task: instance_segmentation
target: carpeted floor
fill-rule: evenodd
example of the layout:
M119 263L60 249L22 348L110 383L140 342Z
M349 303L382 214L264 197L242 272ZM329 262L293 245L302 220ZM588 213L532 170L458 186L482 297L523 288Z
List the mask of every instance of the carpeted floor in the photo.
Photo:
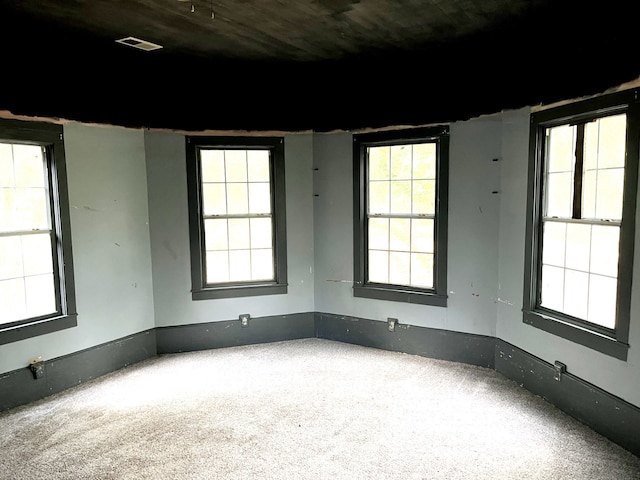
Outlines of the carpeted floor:
M0 478L13 480L102 479L244 479L508 479L586 479L639 480L640 459L576 421L493 370L317 339L294 341L161 356L130 367L40 401L0 414Z

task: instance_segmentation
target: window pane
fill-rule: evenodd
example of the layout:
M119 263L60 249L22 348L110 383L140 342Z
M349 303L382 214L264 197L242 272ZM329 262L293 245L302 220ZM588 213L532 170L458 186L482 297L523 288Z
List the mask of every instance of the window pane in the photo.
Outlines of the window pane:
M45 184L45 171L42 151L42 147L30 145L13 145L14 164L15 172L15 183L16 187L37 187L44 188Z
M249 183L249 212L253 214L267 214L271 213L271 206L270 185L267 183Z
M273 257L271 249L260 249L258 250L252 250L251 253L252 280L271 280L274 278L273 265Z
M241 183L239 184L227 184L227 196L228 214L248 214L249 211L247 183Z
M425 143L423 144L419 144L413 145L413 172L412 179L436 179L436 145L433 143Z
M544 222L543 252L542 259L543 264L564 267L566 243L566 223L554 222Z
M2 305L2 316L0 319L0 323L7 323L27 318L24 282L23 278L0 281L0 305Z
M226 188L224 184L204 184L202 188L203 203L204 215L223 215L227 213L226 204Z
M590 275L589 308L588 321L612 329L615 327L617 292L617 280L612 278L595 275Z
M401 219L395 218L390 220L390 242L389 248L390 250L409 251L410 249L411 223L410 219Z
M0 229L5 232L18 230L15 211L15 190L12 188L0 188Z
M231 281L240 281L251 280L251 256L249 250L231 250L229 253L229 261L230 269L229 276Z
M418 287L429 288L433 288L433 254L427 254L411 253L411 285Z
M411 181L391 181L391 214L407 214L411 213Z
M229 281L229 264L228 251L206 251L206 283L223 283Z
M558 311L563 311L564 276L564 269L551 266L543 265L542 270L541 304L543 307Z
M250 239L249 218L240 218L238 219L228 219L229 237L229 249L232 250L250 249Z
M369 276L368 282L389 283L389 253L385 251L369 250L369 270L368 272Z
M564 125L548 129L548 163L547 170L549 173L554 172L572 172L575 159L575 126Z
M368 147L369 163L369 169L368 171L370 180L388 180L390 177L390 147Z
M369 218L368 245L369 249L384 250L389 250L389 219L383 218Z
M207 219L204 221L205 231L205 247L207 251L216 250L224 250L228 249L228 240L227 219Z
M621 229L616 226L593 226L591 249L591 258L590 256L591 266L590 271L594 273L616 277L618 270L619 234Z
M592 122L585 123L584 152L583 162L585 170L594 170L598 168L598 157L599 135L599 122L596 121Z
M200 152L202 168L202 182L225 182L224 153L222 150L201 150Z
M583 187L582 210L582 218L592 219L596 218L596 197L597 175L597 171L593 170L594 171L585 171L583 178Z
M273 244L272 233L272 217L266 218L251 218L250 221L251 248L272 248Z
M566 262L566 267L587 272L589 271L590 257L590 248L591 226L579 224L567 224L567 231Z
M14 217L17 228L22 230L35 229L40 229L49 230L49 224L48 200L45 189L39 188L17 188L15 191L15 197L16 217Z
M550 173L547 179L547 211L546 216L551 217L571 218L572 214L573 193L572 190L573 174L569 173Z
M622 218L622 207L624 179L624 169L612 169L608 170L599 170L597 180L596 205L596 218L605 219L613 219L618 220Z
M23 276L22 245L19 236L8 236L6 237L0 237L0 280L12 279Z
M11 187L15 186L14 177L13 158L11 144L4 144L0 143L0 187Z
M270 155L268 150L247 150L248 172L248 178L249 182L269 182L270 178L269 159Z
M411 246L411 251L415 252L430 253L434 253L434 220L430 219L412 219Z
M225 162L226 182L247 182L247 156L245 150L225 150Z
M391 284L406 285L410 284L410 253L390 252L389 257L389 281Z
M36 275L48 273L53 273L53 268L52 251L51 238L49 234L37 234L35 235L26 235L21 237L22 245L24 272L25 275Z
M374 214L388 214L390 211L390 183L387 181L376 181L369 183L369 213Z
M564 312L575 317L583 319L587 318L588 295L589 287L589 274L587 273L570 270L565 270Z
M602 118L597 121L599 127L598 168L607 168L624 167L625 163L626 124L626 115L623 114Z
M435 198L436 180L418 180L413 182L413 214L424 214L435 215Z
M54 280L53 274L33 276L25 278L25 284L27 308L27 313L29 317L33 317L40 316L56 312Z
M411 159L412 149L410 145L391 146L391 178L395 180L411 180L412 157Z

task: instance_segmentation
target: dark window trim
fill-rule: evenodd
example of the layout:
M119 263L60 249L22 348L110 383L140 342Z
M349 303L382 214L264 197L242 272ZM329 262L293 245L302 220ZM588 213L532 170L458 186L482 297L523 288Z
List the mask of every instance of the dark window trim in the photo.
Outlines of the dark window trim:
M288 287L287 281L286 210L284 137L245 137L187 136L185 140L188 193L190 246L191 256L192 300L203 300L279 294L286 294ZM258 147L271 149L272 153L271 167L274 234L274 264L275 282L232 282L214 286L205 284L205 265L203 221L201 199L201 172L197 152L204 147L237 149Z
M638 174L638 161L640 157L640 105L638 101L638 90L633 89L536 112L531 115L527 201L527 219L525 249L525 270L523 304L523 322L615 358L626 361L628 352L629 329L631 310L631 289L634 253L636 205ZM604 328L564 314L539 307L537 299L539 280L538 266L541 260L541 235L543 200L542 187L544 168L542 153L544 129L568 123L577 123L595 118L627 112L626 160L625 165L622 220L620 234L620 253L618 283L617 325L615 330Z
M74 280L70 221L65 154L62 125L27 121L1 119L0 124L0 141L15 143L38 145L45 147L50 195L50 202L52 225L53 258L56 296L56 310L54 314L27 319L0 325L0 345L9 343L77 326L77 317Z
M354 229L354 274L353 295L357 297L447 307L447 250L448 210L449 126L433 127L359 134L353 135ZM380 145L392 145L421 142L422 141L436 142L437 152L436 179L436 207L434 241L436 248L434 259L434 289L421 289L408 286L374 283L365 282L367 265L366 254L368 249L366 228L367 178L365 153L366 147Z

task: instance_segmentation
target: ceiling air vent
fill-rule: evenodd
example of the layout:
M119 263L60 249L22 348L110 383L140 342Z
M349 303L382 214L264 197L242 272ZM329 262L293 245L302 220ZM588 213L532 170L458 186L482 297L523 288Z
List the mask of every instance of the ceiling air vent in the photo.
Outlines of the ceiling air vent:
M116 40L116 42L136 48L146 51L150 51L162 48L162 46L157 44L134 37L129 36L129 37L124 38Z

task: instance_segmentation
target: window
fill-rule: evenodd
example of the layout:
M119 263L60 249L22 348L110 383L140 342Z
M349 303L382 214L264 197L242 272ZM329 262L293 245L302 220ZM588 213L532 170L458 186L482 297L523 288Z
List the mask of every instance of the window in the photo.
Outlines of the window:
M7 343L75 326L76 319L73 272L64 151L61 126L43 123L1 120L0 125L0 344Z
M629 326L639 140L640 136L638 109L634 90L539 112L532 114L529 181L528 225L525 269L524 322L620 359L626 359Z
M361 134L354 137L354 296L441 306L446 306L447 191L448 179L448 127L431 128Z
M279 137L186 137L192 272L192 296L193 300L287 293L284 158L284 140Z

